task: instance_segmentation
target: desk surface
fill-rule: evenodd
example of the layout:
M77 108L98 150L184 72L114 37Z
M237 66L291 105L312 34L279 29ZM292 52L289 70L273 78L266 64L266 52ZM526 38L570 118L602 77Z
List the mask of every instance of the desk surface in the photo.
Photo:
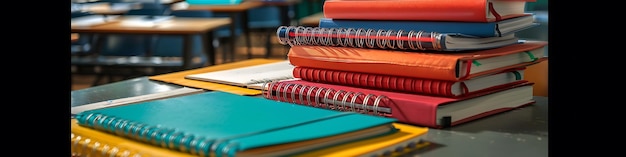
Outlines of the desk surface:
M321 18L325 17L324 16L323 12L319 12L319 13L314 14L304 17L300 19L300 24L306 26L316 27L319 26L319 22Z
M424 140L433 143L428 147L406 156L433 157L445 157L452 156L475 157L484 157L488 156L499 157L503 156L510 157L548 157L548 97L535 96L536 103L532 105L518 109L494 115L449 128L443 129L430 129ZM118 98L134 96L152 93L180 88L180 86L149 80L146 76L114 83L98 86L71 92L72 102L72 106Z
M72 27L71 30L72 33L114 33L137 34L193 34L204 33L217 28L231 24L231 20L228 18L187 18L175 17L167 21L160 23L154 27L131 27L122 25L121 21L125 18L129 18L134 17L129 15L125 15L114 21L99 25L87 27Z

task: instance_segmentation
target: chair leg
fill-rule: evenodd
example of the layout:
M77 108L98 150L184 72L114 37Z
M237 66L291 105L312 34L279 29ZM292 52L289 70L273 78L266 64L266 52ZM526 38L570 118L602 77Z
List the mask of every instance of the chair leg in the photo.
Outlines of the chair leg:
M272 52L272 45L270 39L271 39L272 31L273 33L272 29L269 29L269 28L265 30L266 34L265 35L265 43L266 51L265 58L269 58L271 56Z

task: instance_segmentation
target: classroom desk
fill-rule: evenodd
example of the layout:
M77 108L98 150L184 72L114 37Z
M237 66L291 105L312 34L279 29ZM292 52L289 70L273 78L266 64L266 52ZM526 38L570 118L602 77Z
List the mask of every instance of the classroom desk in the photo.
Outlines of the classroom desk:
M180 2L172 5L171 8L173 10L209 10L213 12L220 13L228 13L230 16L232 22L236 21L238 15L240 15L242 19L240 19L241 21L242 30L244 34L246 42L247 52L248 58L252 58L252 51L251 40L248 22L248 17L247 10L258 7L263 6L263 2L253 1L245 1L237 5L190 5L185 2ZM236 30L235 25L230 25L231 35L231 41L230 45L232 52L230 57L230 61L234 61L236 36L234 30ZM228 53L224 53L224 59L225 63L228 59L226 57Z
M532 105L506 112L494 115L449 128L439 129L430 129L425 138L431 145L421 150L417 150L406 156L425 157L484 157L488 156L497 157L548 157L548 144L549 140L548 131L548 97L535 96L536 103ZM98 88L98 91L109 91L107 92L84 92L85 89L72 91L72 106L76 105L76 102L91 102L96 99L99 101L123 97L122 95L133 96L145 93L151 93L168 88L180 88L175 85L167 85L160 82L150 80L146 77L142 77L109 84L90 88ZM113 91L125 88L131 89L122 93Z
M75 42L78 41L79 37L79 34L77 33L71 33L71 42Z
M160 24L155 27L132 27L124 26L119 22L112 22L100 25L88 27L71 27L71 33L82 33L99 34L99 36L110 34L139 34L162 35L179 35L184 37L183 42L185 44L183 48L183 69L189 69L191 65L192 53L192 45L193 35L201 35L202 37L205 53L209 58L209 65L213 65L216 63L215 48L212 43L213 35L213 30L226 25L231 25L231 20L227 18L189 18L175 17L170 20ZM96 40L94 50L99 50L103 46L101 40ZM127 17L134 17L130 15L120 17L120 21Z

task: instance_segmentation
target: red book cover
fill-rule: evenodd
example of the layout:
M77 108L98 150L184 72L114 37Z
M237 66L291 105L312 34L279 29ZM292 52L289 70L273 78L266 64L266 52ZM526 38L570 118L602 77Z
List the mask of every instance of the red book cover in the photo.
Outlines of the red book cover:
M391 91L430 95L448 97L459 97L486 90L491 90L525 82L523 79L524 73L524 69L511 69L503 72L462 81L452 81L425 79L397 76L366 73L332 70L304 67L295 67L293 70L293 77L308 81L366 88Z
M410 20L433 21L448 21L471 22L493 22L520 16L524 16L525 6L526 2L534 2L537 0L325 0L323 7L323 13L326 18L341 19L370 20Z
M263 96L268 99L320 108L349 112L354 112L396 118L400 122L415 125L434 128L443 128L457 125L475 120L487 116L525 106L534 103L532 88L532 82L527 82L506 87L457 98L440 97L387 91L321 83L300 80L285 80L268 83L263 90Z
M427 51L413 51L409 52L400 50L386 49L375 49L325 46L292 46L288 53L288 59L292 65L297 66L325 69L357 72L389 75L409 77L440 80L458 81L500 72L509 69L519 68L538 63L547 59L544 53L547 42L543 41L528 41L497 48L481 50L471 50L454 53L437 52Z

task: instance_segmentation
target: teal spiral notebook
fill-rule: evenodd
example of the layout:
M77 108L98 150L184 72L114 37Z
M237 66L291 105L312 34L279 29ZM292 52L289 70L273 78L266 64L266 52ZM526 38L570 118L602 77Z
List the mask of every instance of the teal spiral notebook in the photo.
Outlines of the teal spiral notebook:
M392 124L396 119L374 116L352 112L344 112L322 109L266 99L259 97L244 96L218 91L215 91L113 107L85 111L77 114L76 118L79 125L154 145L200 156L282 156L326 147L391 133L397 131Z

